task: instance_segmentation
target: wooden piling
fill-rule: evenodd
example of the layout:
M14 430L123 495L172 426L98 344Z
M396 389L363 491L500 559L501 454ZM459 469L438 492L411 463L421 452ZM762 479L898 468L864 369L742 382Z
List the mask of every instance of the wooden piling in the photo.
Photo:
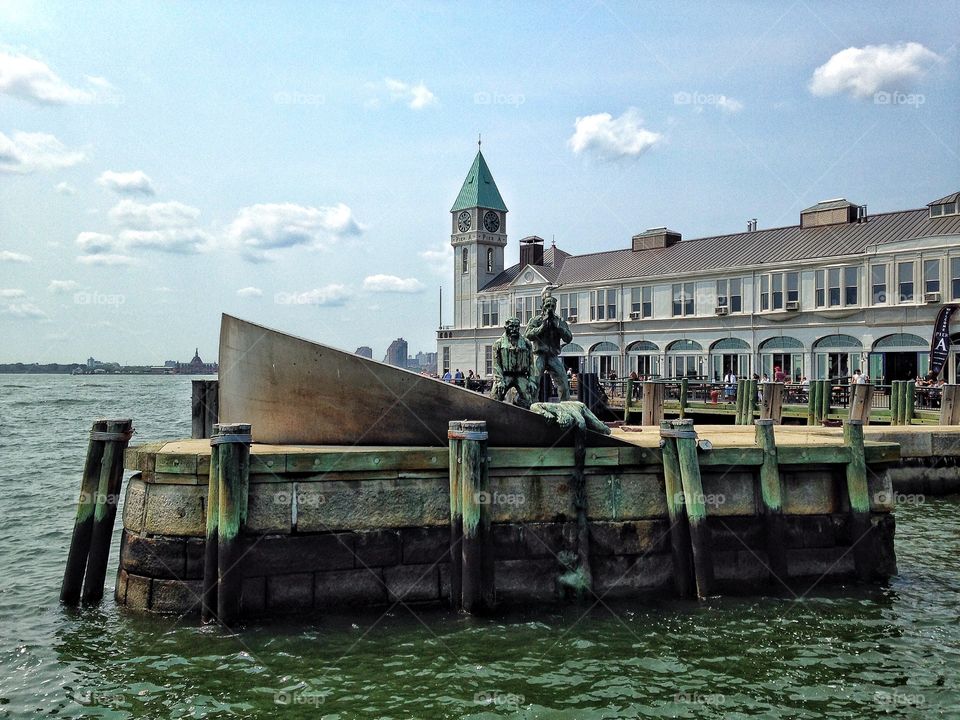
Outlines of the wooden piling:
M246 523L246 512L249 481L251 425L244 423L220 424L220 432L210 443L218 453L218 504L219 512L217 532L218 558L217 616L220 622L229 627L233 625L240 619L242 575L240 566L241 556L240 536Z
M850 405L848 415L849 419L854 419L861 420L864 425L868 425L872 404L874 389L872 384L861 383L851 385L850 398Z
M844 425L844 442L848 449L849 459L846 468L846 483L850 512L850 534L854 557L856 572L860 580L870 580L873 574L876 554L871 529L870 504L864 446L863 424L856 420L848 420Z
M746 381L743 379L738 379L736 388L735 409L735 419L734 424L739 425L743 425L743 419L745 414L743 409L747 394L746 387Z
M754 379L748 380L748 399L745 408L745 414L742 425L752 425L757 407L758 401L758 381Z
M630 415L633 411L633 396L635 384L634 380L628 378L626 382L626 395L624 399L624 423L629 425Z
M695 578L698 598L704 599L712 593L714 584L714 573L711 536L706 523L706 508L697 453L697 438L692 419L681 419L672 422L675 434L685 506L689 525Z
M199 439L210 438L213 434L213 426L218 420L219 407L218 394L218 380L192 380L192 403L191 407L192 439Z
M663 384L651 381L645 381L643 384L643 394L641 404L641 423L645 426L657 426L663 418Z
M817 424L817 418L819 405L817 395L817 389L819 386L817 381L810 381L808 385L808 397L807 420L807 425L812 426Z
M916 385L915 381L911 380L905 382L903 391L905 395L903 405L904 409L903 414L903 425L911 425L915 412L915 389Z
M947 384L942 387L941 394L941 404L939 420L939 424L945 426L960 424L960 385L954 384Z
M449 464L450 531L449 549L450 567L450 606L458 610L462 604L462 549L463 527L461 478L460 474L463 430L461 421L450 421L448 428Z
M760 409L760 419L764 420L767 419L773 420L775 424L780 424L782 420L782 410L784 390L784 384L775 382L763 383L761 408Z
M95 434L106 432L107 420L98 420L93 423L81 482L75 522L61 589L60 601L68 605L76 605L79 601L89 552L100 470L104 447L104 440L94 440Z
M689 380L685 377L681 379L679 398L679 414L680 418L684 418L686 415L686 410L688 406Z
M890 425L898 425L902 424L902 406L901 408L902 398L901 387L902 381L891 381L890 392Z
M763 451L763 463L760 468L760 479L761 499L765 536L765 541L771 578L786 584L788 577L788 571L786 549L786 530L783 512L783 488L780 474L773 419L761 419L756 422L756 442Z
M489 485L487 447L488 434L485 421L462 421L461 458L460 471L462 520L463 524L462 549L462 608L469 613L482 613L491 609L494 604L494 561L490 526L492 498Z
M690 530L684 503L683 489L676 440L673 436L673 427L671 421L662 421L660 425L661 431L661 449L664 474L666 502L670 524L670 537L674 584L679 598L688 598L692 596L694 578L691 551Z
M820 423L829 419L831 409L832 393L832 382L828 379L821 381L821 387L819 395L820 405Z
M103 439L104 443L99 475L96 500L91 531L89 552L81 599L84 604L95 604L103 598L104 585L118 502L122 486L123 472L123 455L133 431L132 419L107 420L106 429L103 433L92 433L91 438Z
M217 444L211 441L211 448L206 505L206 515L203 582L202 591L201 620L207 623L216 617L217 605L218 561L219 491L220 476L219 449ZM211 440L220 434L220 424L213 424Z

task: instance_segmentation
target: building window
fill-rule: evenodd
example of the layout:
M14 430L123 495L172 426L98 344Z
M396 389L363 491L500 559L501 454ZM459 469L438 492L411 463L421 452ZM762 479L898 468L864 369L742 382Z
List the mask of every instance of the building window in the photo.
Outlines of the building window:
M494 269L494 252L492 248L487 248L487 273L493 273Z
M939 217L945 215L953 215L958 213L958 202L952 202L950 203L945 203L930 206L930 217Z
M557 296L558 304L558 311L562 319L566 320L577 317L577 293L562 293Z
M500 325L499 308L499 300L481 300L480 304L481 312L481 327L491 327Z
M672 285L672 304L673 316L691 316L695 314L695 283L678 283Z
M517 297L515 306L516 308L515 314L522 324L528 323L533 316L534 312L534 296L527 296L523 297Z
M591 321L598 320L615 320L617 316L617 290L609 289L591 291L590 296L590 317Z
M437 369L442 373L450 369L450 347L445 345L442 349L442 367Z
M858 305L858 289L859 269L856 267L846 267L843 272L844 284L844 304L848 306Z
M960 257L954 257L950 259L951 277L951 291L953 300L960 300Z
M939 293L941 289L940 270L940 262L937 258L933 260L926 260L923 262L924 284L924 293Z
M462 274L467 274L469 267L469 251L467 247L463 247L461 253L461 270Z
M737 313L742 312L742 279L737 278L733 279L725 279L717 281L717 306L727 308L728 312L733 313Z
M898 290L898 301L901 303L909 303L914 301L914 265L912 261L898 263L897 268Z
M887 267L883 264L871 265L870 271L871 277L871 300L873 304L885 304L887 301Z
M828 305L831 307L836 307L841 305L841 288L840 284L841 274L841 268L831 268L827 271L828 275Z
M815 274L815 304L817 307L821 307L825 306L825 270L817 270Z
M785 274L786 282L786 299L788 304L795 303L795 307L799 308L800 298L800 278L798 272L789 272Z
M795 272L777 273L761 275L760 280L760 311L774 310L774 311L786 309L785 302L794 302L799 303L799 273Z
M631 289L631 316L642 318L653 318L653 286L641 287L636 287Z
M486 376L489 376L493 374L493 345L486 345L484 348L484 356L485 360L484 371Z
M815 274L815 302L817 307L839 307L857 305L859 297L859 269L855 266L829 268L825 270L817 270Z

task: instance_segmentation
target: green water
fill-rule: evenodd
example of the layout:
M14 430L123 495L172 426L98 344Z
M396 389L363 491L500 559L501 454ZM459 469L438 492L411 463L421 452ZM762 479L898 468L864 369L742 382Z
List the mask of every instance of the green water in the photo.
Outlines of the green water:
M901 574L882 589L819 588L805 597L725 598L707 602L585 606L481 620L399 605L385 612L256 625L235 636L200 626L196 617L143 617L117 609L110 598L99 608L68 613L57 602L90 422L99 416L134 417L138 442L189 435L189 378L0 376L0 718L81 717L122 718L306 717L317 718L874 718L960 717L960 503L956 497L897 507L897 552ZM107 580L112 589L117 544Z

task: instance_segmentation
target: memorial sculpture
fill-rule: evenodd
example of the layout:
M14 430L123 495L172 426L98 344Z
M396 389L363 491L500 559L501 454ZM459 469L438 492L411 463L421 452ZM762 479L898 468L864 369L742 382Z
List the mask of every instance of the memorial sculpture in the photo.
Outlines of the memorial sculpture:
M557 301L552 292L555 286L548 286L542 291L541 311L529 321L524 336L533 344L534 362L533 380L538 387L544 373L548 374L557 388L559 400L567 402L570 398L570 389L564 366L560 358L561 346L572 341L573 336L566 321L556 313Z
M537 393L538 385L533 378L533 351L531 343L520 335L520 320L516 317L511 317L505 321L503 334L493 346L493 370L494 380L492 397L503 402L509 389L515 389L514 405L528 409Z

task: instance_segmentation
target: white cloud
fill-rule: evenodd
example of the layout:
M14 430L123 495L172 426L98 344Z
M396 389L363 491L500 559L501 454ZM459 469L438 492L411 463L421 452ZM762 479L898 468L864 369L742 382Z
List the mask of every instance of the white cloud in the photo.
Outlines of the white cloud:
M48 314L34 304L27 302L10 304L6 305L0 312L11 315L16 318L27 319L37 319L44 320L48 318Z
M44 62L28 56L7 51L0 51L0 92L38 104L49 105L80 104L89 104L113 95L113 88L105 79L96 77L86 77L89 88L85 89L73 87L61 78Z
M177 201L149 203L144 203L129 199L123 199L109 211L108 217L119 228L116 238L98 233L82 233L76 240L86 254L113 251L128 252L135 249L143 249L176 254L190 254L210 249L216 241L211 234L195 226L201 212L197 209Z
M81 252L89 255L110 253L116 250L118 245L112 235L94 232L80 232L75 241L80 248Z
M71 196L76 195L77 191L76 187L69 183L64 181L59 183L55 187L55 191L59 194Z
M41 170L54 170L73 166L84 161L86 157L83 151L69 149L54 136L46 133L30 133L15 130L11 138L0 131L0 172L26 174Z
M385 88L390 100L402 103L412 110L420 110L439 104L438 100L434 93L427 88L423 81L416 84L412 84L391 78L385 78L381 85L373 84L373 89ZM380 102L377 97L367 103L368 108L379 108Z
M628 157L638 157L662 141L663 135L644 128L642 118L636 109L630 108L617 118L608 113L603 113L577 118L575 122L575 131L567 143L575 154L587 152L605 159L612 159Z
M826 63L815 70L809 84L810 93L817 96L827 96L846 93L858 98L866 98L881 90L894 91L903 91L907 89L936 63L941 62L942 58L919 43L909 42L896 45L868 45L862 48L850 47L834 54Z
M451 245L441 242L436 248L428 249L418 253L420 257L426 261L433 273L440 275L447 276L453 266L454 253Z
M7 289L0 289L0 298L13 298L22 297L26 294L24 290L18 289L9 288Z
M349 288L341 284L330 284L323 287L297 293L291 293L279 292L274 297L274 303L288 305L301 305L342 306L350 296Z
M78 283L74 281L52 280L48 286L48 291L55 293L68 293L78 289L80 287Z
M384 274L378 274L365 277L363 283L363 289L371 292L390 293L416 293L422 291L424 287L422 283L416 278L401 278L397 276Z
M270 251L303 245L322 249L327 247L342 237L360 235L366 227L357 221L351 209L343 203L330 207L306 207L288 203L276 204L259 204L242 208L227 229L227 238L239 247L249 260L262 260L273 259Z
M78 256L77 261L83 264L90 265L112 266L129 265L134 263L133 257L117 253L100 253L102 254L84 255Z
M0 262L8 262L27 263L32 261L32 257L25 254L6 250L2 250L0 253Z
M259 288L251 286L241 288L236 291L236 294L241 297L247 298L260 297L263 295L263 291Z
M732 114L739 112L744 108L743 103L731 97L721 95L717 98L716 105L724 112Z
M199 217L200 213L198 209L176 201L149 203L143 203L129 199L123 199L108 212L109 219L117 225L129 230L153 230L177 227L182 228L192 226Z
M119 194L136 195L154 195L155 191L152 181L143 171L139 170L124 172L119 172L107 170L98 177L96 183Z

